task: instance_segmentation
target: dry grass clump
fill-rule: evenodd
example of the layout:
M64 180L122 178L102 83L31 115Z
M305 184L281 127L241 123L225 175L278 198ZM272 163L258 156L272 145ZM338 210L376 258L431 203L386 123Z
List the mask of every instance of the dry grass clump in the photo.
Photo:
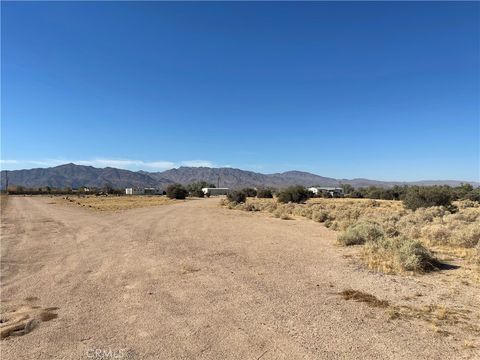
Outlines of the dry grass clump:
M102 211L113 211L130 209L151 206L166 205L175 203L175 201L164 196L137 196L133 195L131 196L118 196L98 197L94 196L80 197L66 197L65 199L68 204L85 207L93 210Z
M464 333L471 334L477 338L480 333L480 328L472 318L469 310L456 308L449 308L441 304L431 304L418 307L407 305L400 305L392 304L388 301L379 299L374 295L359 290L347 289L338 293L345 300L351 300L364 303L369 306L385 309L390 320L420 320L430 324L433 331L447 335L450 333L446 330L458 331L459 329Z
M345 300L353 300L359 302L363 302L372 307L377 307L386 308L389 306L389 302L385 300L381 300L373 295L362 291L350 289L347 289L339 293Z
M351 245L357 245L364 244L367 242L375 242L385 236L383 229L379 225L375 223L369 222L358 222L348 227L345 232L341 233L337 238L339 243L346 246Z
M439 263L428 249L425 248L420 241L401 236L393 238L384 237L380 238L376 241L368 241L365 246L363 253L368 267L375 270L390 273L401 273L407 271L420 272L427 272L438 268Z

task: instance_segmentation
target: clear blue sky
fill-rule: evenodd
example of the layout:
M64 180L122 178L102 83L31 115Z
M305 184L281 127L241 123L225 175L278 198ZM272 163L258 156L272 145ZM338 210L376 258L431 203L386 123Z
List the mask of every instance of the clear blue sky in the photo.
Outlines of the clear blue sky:
M480 3L361 2L249 3L76 2L72 3L2 2L1 156L3 169L42 167L68 162L154 171L181 165L229 166L269 173L296 169L339 178L363 177L386 180L446 179L479 180L480 112L479 33Z

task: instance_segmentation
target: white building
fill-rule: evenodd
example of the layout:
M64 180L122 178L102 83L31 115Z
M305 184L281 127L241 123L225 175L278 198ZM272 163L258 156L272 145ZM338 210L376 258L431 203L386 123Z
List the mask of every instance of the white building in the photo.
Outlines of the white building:
M213 196L218 195L227 195L230 191L230 189L228 188L202 188L202 190L205 195L209 195Z
M155 188L126 188L125 190L125 194L128 195L162 195L163 193L164 192L159 189Z
M338 187L311 187L307 189L316 195L318 195L324 192L328 193L329 194L333 197L334 196L343 196L343 189Z
M144 189L138 188L126 188L125 190L125 194L128 195L139 195L144 194Z

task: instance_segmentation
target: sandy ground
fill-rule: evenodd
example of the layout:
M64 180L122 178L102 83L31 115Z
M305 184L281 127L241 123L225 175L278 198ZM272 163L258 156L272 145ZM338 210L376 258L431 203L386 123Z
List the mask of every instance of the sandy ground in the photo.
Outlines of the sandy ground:
M269 217L265 214L229 210L218 206L219 199L190 200L171 205L135 209L111 213L55 204L47 197L11 197L2 215L1 276L2 302L11 306L29 305L36 309L53 309L58 317L40 323L26 335L8 337L0 342L2 359L125 359L439 359L480 358L478 333L470 328L479 324L480 293L478 283L457 281L455 273L462 270L450 270L422 276L400 276L376 274L366 270L355 260L355 249L345 249L335 246L335 233L312 221L304 220L286 221ZM337 292L351 288L361 290L393 304L416 307L441 304L464 315L457 323L448 325L439 332L432 323L420 318L390 318L388 309L371 307L364 303L344 300Z

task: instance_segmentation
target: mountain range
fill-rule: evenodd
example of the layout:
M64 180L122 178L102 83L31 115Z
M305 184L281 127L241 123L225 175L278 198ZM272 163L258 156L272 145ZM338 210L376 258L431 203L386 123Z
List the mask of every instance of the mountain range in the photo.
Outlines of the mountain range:
M164 188L170 184L177 183L186 184L198 181L206 181L221 187L237 188L248 187L274 187L281 188L291 185L318 186L337 186L342 183L351 185L355 187L366 187L370 186L389 187L396 185L445 185L456 186L467 181L449 180L432 180L412 182L381 181L357 178L358 179L338 179L316 175L311 173L298 171L289 171L281 173L265 174L232 168L182 167L161 172L132 171L110 167L98 168L70 163L54 167L8 171L8 184L35 188L47 186L54 188L77 188L81 186L101 187L108 186L115 188L138 187L155 187ZM2 191L6 187L7 171L3 170L0 178ZM475 186L479 186L479 182L468 182Z

